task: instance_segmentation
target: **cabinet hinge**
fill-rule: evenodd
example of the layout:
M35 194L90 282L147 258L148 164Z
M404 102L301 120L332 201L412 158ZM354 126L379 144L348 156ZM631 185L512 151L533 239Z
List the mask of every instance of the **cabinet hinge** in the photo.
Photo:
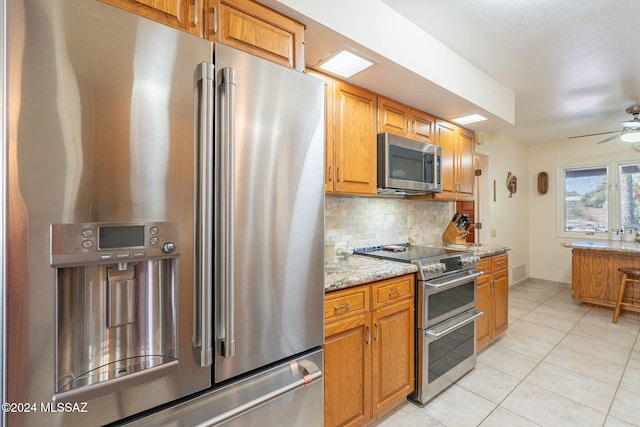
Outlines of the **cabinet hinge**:
M482 171L481 169L477 169L474 171L475 175L476 176L480 176L482 175Z
M476 222L474 227L475 227L476 230L478 230L482 229L482 223L480 222Z

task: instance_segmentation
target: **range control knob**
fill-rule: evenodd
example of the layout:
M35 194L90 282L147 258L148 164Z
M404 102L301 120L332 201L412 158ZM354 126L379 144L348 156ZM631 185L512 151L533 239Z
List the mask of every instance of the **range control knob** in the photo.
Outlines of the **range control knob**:
M439 263L437 264L436 264L438 272L445 272L446 270L446 264L444 263Z
M162 244L161 250L165 253L169 254L174 252L176 249L176 244L173 242L169 241Z

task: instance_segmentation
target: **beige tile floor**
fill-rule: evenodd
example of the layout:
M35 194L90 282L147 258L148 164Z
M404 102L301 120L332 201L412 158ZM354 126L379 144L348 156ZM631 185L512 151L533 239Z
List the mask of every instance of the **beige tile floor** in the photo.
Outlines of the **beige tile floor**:
M448 427L493 426L505 427L526 426L607 426L640 426L640 320L622 317L616 325L611 323L612 313L586 309L571 299L571 290L564 286L533 282L510 292L509 302L510 327L502 337L478 355L476 368L426 405L420 406L407 402L373 425L380 427L444 426Z

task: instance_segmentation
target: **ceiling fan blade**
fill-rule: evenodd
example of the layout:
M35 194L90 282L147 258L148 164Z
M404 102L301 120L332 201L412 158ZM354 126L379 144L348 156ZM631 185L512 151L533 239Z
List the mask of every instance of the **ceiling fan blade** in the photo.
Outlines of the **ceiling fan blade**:
M617 132L618 134L597 142L597 144L605 143L616 139L620 137L620 132Z
M614 133L618 133L621 131L608 131L610 132L605 132L589 134L574 136L570 136L569 139L580 138L585 137L602 135Z

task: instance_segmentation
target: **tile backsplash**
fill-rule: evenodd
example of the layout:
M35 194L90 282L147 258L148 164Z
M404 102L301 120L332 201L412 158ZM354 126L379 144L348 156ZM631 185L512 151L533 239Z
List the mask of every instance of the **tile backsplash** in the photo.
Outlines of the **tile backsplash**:
M414 238L417 244L441 242L442 234L454 212L456 205L452 202L429 201L405 199L401 198L347 197L326 195L325 200L325 240L335 242L337 247L348 245L351 249L369 246L407 242L410 236Z

